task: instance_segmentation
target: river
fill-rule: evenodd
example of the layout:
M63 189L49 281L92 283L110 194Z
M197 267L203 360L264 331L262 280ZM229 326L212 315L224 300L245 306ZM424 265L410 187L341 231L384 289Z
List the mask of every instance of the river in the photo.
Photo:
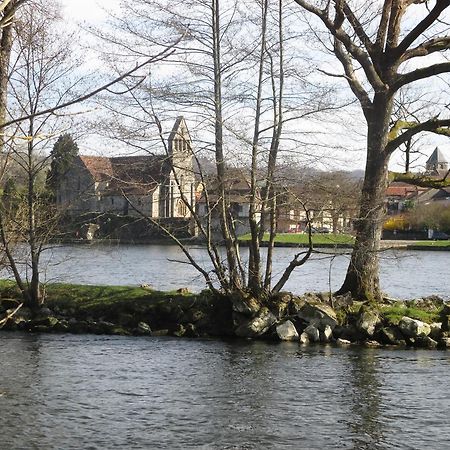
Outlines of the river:
M181 287L187 287L194 291L198 291L206 287L203 279L192 266L185 263L185 258L177 246L169 245L103 245L56 246L44 252L42 266L43 278L48 281L53 281L95 284L129 285L148 284L160 290L169 290ZM381 284L384 291L391 296L405 299L436 294L450 298L450 253L446 251L421 251L389 250L381 253ZM333 257L323 254L316 254L313 258L293 273L285 289L299 294L310 291L325 291L337 289L343 280L349 259L349 255L341 254ZM275 278L279 276L297 250L290 248L276 248L273 261ZM191 250L193 255L205 267L210 267L204 248L198 247Z
M1 427L0 448L9 450L132 449L362 449L372 450L387 449L448 448L450 440L450 402L448 395L450 388L450 353L445 351L369 349L359 348L342 349L329 346L300 347L293 343L270 344L265 342L162 338L148 338L4 333L0 334L0 389Z

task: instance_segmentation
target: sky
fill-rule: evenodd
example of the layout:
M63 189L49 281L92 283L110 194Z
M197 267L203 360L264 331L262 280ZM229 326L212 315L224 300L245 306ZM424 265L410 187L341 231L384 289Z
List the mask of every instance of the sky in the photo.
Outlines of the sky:
M63 16L68 23L75 25L79 24L87 26L90 25L98 25L108 18L108 13L119 8L120 0L60 0L63 6ZM419 157L415 164L416 168L423 168L426 160L432 152L436 146L439 146L450 162L450 144L448 138L436 137L429 135L422 139L420 144L423 155ZM349 162L348 169L360 169L364 168L364 157L363 152L358 152L359 156L353 155L353 161ZM395 152L392 158L390 166L391 170L401 171L403 166L403 157L401 153Z

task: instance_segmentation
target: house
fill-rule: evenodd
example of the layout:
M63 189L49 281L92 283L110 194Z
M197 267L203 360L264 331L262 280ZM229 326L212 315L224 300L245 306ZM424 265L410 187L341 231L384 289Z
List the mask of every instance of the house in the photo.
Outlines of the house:
M385 197L386 209L387 215L397 215L411 208L418 197L420 195L427 191L428 188L421 187L404 182L395 181L390 183L386 190Z
M109 157L91 156L78 156L71 167L60 181L56 190L56 201L59 208L65 208L69 214L76 215L87 213L100 213L109 212L121 215L137 215L144 214L153 218L181 218L188 219L191 215L188 205L195 207L195 181L193 165L192 143L184 117L177 117L167 143L167 151L165 155L148 155Z

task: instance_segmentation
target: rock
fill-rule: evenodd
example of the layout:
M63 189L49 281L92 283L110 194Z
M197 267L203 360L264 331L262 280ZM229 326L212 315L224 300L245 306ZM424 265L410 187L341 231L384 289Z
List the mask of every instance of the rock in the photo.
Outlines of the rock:
M325 330L319 330L320 332L320 340L322 343L326 343L330 342L333 336L333 331L329 325L326 325L324 329Z
M425 336L417 339L417 345L421 347L432 349L437 347L438 346L438 342L430 337L431 336Z
M370 306L366 304L362 305L358 313L357 321L356 322L356 326L357 330L361 332L367 336L372 337L375 333L376 327L381 321L378 311L370 307Z
M441 338L443 337L442 324L443 323L435 323L437 322L430 324L431 331L430 332L429 336L433 339L437 341Z
M199 337L199 334L194 324L190 323L187 323L185 327L185 336L188 337L194 338L195 337Z
M304 332L300 335L299 340L300 344L305 345L309 344L310 341L307 333L305 332Z
M400 321L398 326L402 333L406 336L412 338L423 337L429 335L431 331L431 326L421 321L404 316Z
M289 320L286 321L276 326L276 333L278 337L281 341L289 341L298 340L299 336L297 331L293 323Z
M319 342L320 340L320 332L318 328L314 325L310 325L305 328L304 333L306 333L308 337L310 342Z
M438 345L441 348L450 348L450 337L444 337L439 340Z
M335 308L339 308L348 307L353 305L353 300L352 295L349 293L344 295L334 296L332 299L333 304Z
M137 330L138 334L143 335L151 335L152 333L151 327L145 322L141 322L143 321L139 322L137 326Z
M381 343L389 345L404 345L405 341L402 334L398 328L394 327L384 327L379 330L378 338Z
M152 336L167 336L169 334L169 330L167 329L162 329L158 330L153 330L152 332Z
M49 329L50 329L54 327L58 324L59 320L55 317L51 316L47 316L45 317L39 317L33 320L31 325L33 330L36 330L37 327L45 327Z
M47 307L41 307L37 313L38 316L52 316L53 314L53 312Z
M299 318L305 321L310 324L314 324L318 328L323 330L328 324L333 330L338 323L336 313L333 308L325 304L315 304L305 303L298 312L297 315Z
M242 324L235 329L235 334L240 337L253 337L260 336L266 332L270 327L276 323L276 318L273 313L271 313L267 307L262 307L257 316L250 320Z
M280 319L285 316L289 314L289 307L292 297L291 293L285 292L280 292L271 297L269 301L269 306L272 312Z
M370 348L376 348L381 347L382 343L381 345L379 342L372 340L368 340L363 343L364 346Z
M184 336L186 332L186 328L181 324L178 324L178 325L175 330L174 330L172 334L175 336L179 337L183 337Z
M351 345L351 341L344 339L338 338L336 341L337 344L341 346L346 346Z
M190 309L192 310L188 310L184 316L183 321L193 323L199 322L207 317L207 315L204 311L197 309Z
M293 296L289 304L289 314L292 315L297 315L301 308L306 304L306 300L305 299L301 297Z
M236 295L231 298L233 311L238 312L236 313L242 314L249 317L254 317L260 312L261 306L257 299L253 297L249 296L244 298L242 296Z
M440 313L440 319L442 322L442 331L446 332L450 331L450 303L444 303L442 309Z

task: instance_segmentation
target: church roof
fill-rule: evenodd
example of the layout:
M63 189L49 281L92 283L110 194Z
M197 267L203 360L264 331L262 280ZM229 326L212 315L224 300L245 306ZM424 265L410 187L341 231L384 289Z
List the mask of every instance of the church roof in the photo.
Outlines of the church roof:
M103 193L110 195L123 192L130 194L145 194L155 189L157 185L163 181L167 173L165 162L167 158L161 155L145 155L141 156L108 157L92 156L79 156L83 163L95 182L108 182L107 187Z

